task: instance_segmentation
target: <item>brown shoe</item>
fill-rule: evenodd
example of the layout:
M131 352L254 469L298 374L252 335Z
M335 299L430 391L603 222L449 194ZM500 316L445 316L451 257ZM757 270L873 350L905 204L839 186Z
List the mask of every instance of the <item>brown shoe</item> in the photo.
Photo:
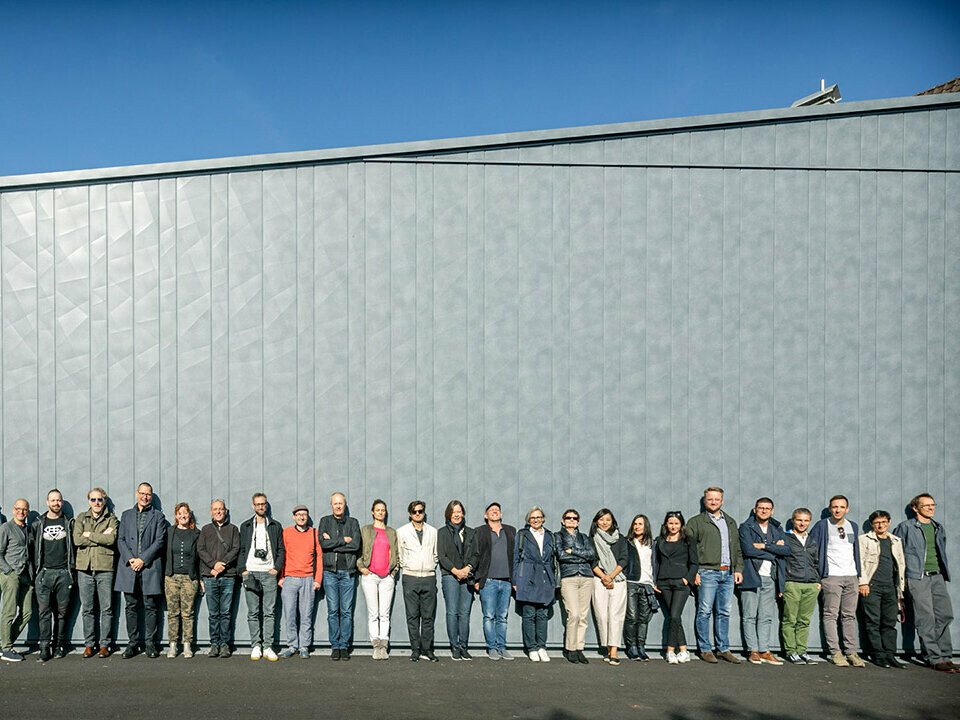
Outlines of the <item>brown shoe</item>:
M709 651L707 651L700 654L700 660L705 662L714 664L718 663L718 660L714 653Z
M99 658L107 658L110 656L111 652L108 647L105 646L100 648L98 655Z
M751 651L748 657L748 661L753 664L758 664L756 665L762 664L762 661L760 653L756 651Z
M936 671L952 673L957 672L952 662L940 662L930 666Z
M83 652L82 658L88 659L94 656L96 652L95 648L91 646L86 646Z
M721 653L719 653L719 658L729 663L736 664L740 664L741 660L734 655L728 650Z
M759 656L761 661L768 664L775 665L783 665L783 661L779 659L775 656L769 651L763 653Z

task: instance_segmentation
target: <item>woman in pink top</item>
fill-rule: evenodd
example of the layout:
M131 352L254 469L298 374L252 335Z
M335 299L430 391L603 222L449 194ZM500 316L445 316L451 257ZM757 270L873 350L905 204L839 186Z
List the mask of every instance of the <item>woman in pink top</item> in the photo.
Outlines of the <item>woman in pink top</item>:
M395 579L398 569L398 551L396 531L386 525L387 509L384 500L376 499L372 505L373 523L361 528L361 555L356 565L361 575L361 584L367 607L369 635L374 648L373 660L388 659L387 647L389 639L390 617L395 586Z

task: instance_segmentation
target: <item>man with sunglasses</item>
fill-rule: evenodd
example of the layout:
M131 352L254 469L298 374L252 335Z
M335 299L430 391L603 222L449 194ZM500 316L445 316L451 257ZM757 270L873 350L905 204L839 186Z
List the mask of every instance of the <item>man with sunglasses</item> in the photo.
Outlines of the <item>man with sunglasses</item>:
M29 502L22 498L15 500L13 507L13 518L0 527L0 609L0 656L6 662L21 662L24 656L14 650L13 644L22 630L28 626L32 615L34 565L33 536L26 522L30 509Z
M434 626L437 604L436 568L438 563L437 544L437 530L425 522L425 502L415 499L408 506L409 522L397 529L398 556L402 575L402 585L405 611L411 648L411 661L417 662L421 656L432 662L439 662L434 652Z
M859 539L856 524L845 519L849 508L848 499L842 495L835 495L830 499L828 508L830 515L816 523L810 532L810 540L818 546L823 603L822 624L831 663L839 667L865 667L865 663L857 654L857 622L856 613L859 595L859 577L861 572ZM842 629L842 647L838 631L838 622Z
M112 641L114 568L116 559L117 533L120 520L106 507L106 493L102 488L96 487L88 492L89 509L76 516L73 533L73 542L77 549L76 558L77 580L81 604L85 647L83 657L90 658L97 654L100 658L109 657ZM99 646L96 623L98 603L100 611Z

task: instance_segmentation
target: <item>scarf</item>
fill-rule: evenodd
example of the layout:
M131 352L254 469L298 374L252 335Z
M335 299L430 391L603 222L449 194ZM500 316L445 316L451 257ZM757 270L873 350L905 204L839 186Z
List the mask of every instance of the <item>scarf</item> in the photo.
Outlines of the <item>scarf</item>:
M621 537L618 531L615 531L611 534L603 531L597 528L594 538L594 544L598 554L598 565L604 573L608 573L618 566L618 564L612 550L612 545L616 543ZM626 579L621 570L614 579L615 582L621 582Z
M458 551L462 554L463 550L463 544L462 540L464 525L463 519L459 524L455 524L450 521L446 521L445 525L450 528L453 532L454 541Z

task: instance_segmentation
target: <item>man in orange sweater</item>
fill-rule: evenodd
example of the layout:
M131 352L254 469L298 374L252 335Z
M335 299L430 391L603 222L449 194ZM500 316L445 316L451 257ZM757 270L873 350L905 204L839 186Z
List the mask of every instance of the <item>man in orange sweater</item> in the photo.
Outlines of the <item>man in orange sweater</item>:
M312 616L316 592L321 587L323 570L322 553L316 529L310 526L309 509L304 505L299 505L293 509L294 525L285 528L283 532L284 546L286 551L284 566L280 580L283 615L288 637L288 646L280 657L289 658L297 654L302 658L309 658L309 648L313 640ZM297 617L299 610L299 624Z

